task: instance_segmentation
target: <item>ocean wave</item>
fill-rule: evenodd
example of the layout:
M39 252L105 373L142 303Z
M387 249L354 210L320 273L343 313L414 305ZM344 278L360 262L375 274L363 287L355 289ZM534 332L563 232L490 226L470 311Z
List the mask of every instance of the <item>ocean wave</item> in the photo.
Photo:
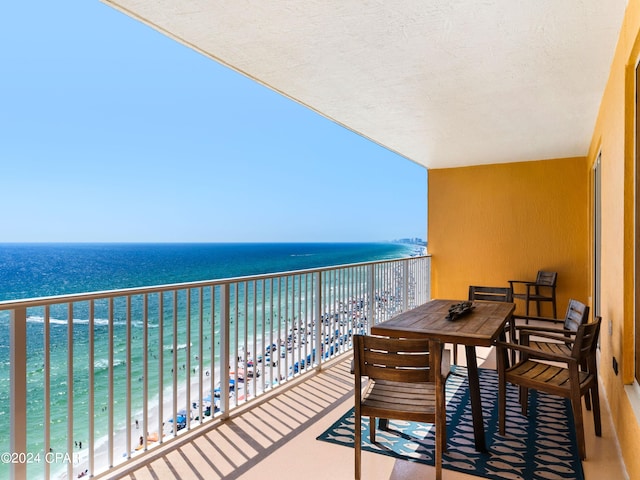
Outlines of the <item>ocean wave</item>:
M27 316L27 322L40 324L44 324L44 317L40 316ZM50 318L49 319L49 324L60 325L67 325L69 322L65 319ZM109 326L109 319L96 318L94 321L94 326ZM73 324L82 325L89 325L89 319L73 318ZM141 328L144 326L144 322L140 321L131 321L131 327ZM128 322L124 321L116 320L113 323L114 326L126 326ZM158 328L158 324L147 324L147 328Z
M95 371L109 370L109 363L108 359L99 359L94 362L94 367ZM122 359L114 359L113 366L114 368L119 366L122 365L126 365L126 360Z
M183 350L187 348L187 344L185 343L183 344L178 344L177 346L177 350ZM163 349L163 350L168 351L173 351L173 345L165 345ZM190 343L189 346L192 347L194 343Z

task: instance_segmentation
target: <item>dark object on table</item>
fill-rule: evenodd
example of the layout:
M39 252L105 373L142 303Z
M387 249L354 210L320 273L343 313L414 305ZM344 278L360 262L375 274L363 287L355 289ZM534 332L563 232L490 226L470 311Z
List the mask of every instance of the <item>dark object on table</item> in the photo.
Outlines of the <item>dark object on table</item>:
M451 321L455 320L463 316L472 311L474 307L472 302L468 301L465 301L451 306L448 311L448 315L444 318Z

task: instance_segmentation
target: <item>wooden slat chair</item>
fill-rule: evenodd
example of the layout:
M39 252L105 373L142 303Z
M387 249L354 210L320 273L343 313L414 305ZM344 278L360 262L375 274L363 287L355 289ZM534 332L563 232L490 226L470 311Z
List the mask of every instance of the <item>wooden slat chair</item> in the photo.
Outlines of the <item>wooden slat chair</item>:
M498 396L499 400L499 435L505 435L506 411L506 382L520 386L520 398L523 415L527 415L529 388L570 399L573 413L580 459L586 459L586 450L581 401L582 396L590 397L592 408L596 435L601 437L601 427L596 358L596 350L601 321L599 316L593 322L581 325L571 343L571 355L564 355L542 351L525 345L497 341L497 357L499 380ZM508 367L505 360L505 355L508 348L519 351L521 358L513 367ZM542 333L548 338L563 342L565 336Z
M544 317L527 316L517 315L513 316L512 338L516 338L518 342L543 351L567 356L571 354L571 343L580 325L587 323L589 318L590 307L577 300L570 298L564 319L559 319ZM536 336L536 333L542 333L556 335L563 337L564 341L551 340L545 337ZM526 320L525 325L517 325L518 320ZM529 321L536 321L537 325L530 324ZM590 408L590 403L587 397L587 407ZM531 336L537 339L531 341Z
M354 335L355 413L355 480L361 479L361 443L362 439L361 422L362 415L370 417L370 441L375 443L375 419L380 418L432 423L435 427L435 457L436 479L442 479L442 455L446 445L446 431L445 378L442 372L442 343L422 339L404 339L359 335ZM369 381L364 390L362 377L368 377Z
M511 302L513 301L511 288L507 287L500 287L482 286L470 285L469 287L468 298L469 301L488 301ZM457 365L458 353L458 345L453 343L453 363Z
M558 319L554 318L530 316L514 315L513 318L516 323L514 329L516 334L516 338L520 338L519 343L524 343L522 337L527 337L526 344L532 347L540 349L547 352L565 355L570 355L571 351L571 344L566 341L550 341L547 339L531 340L529 339L537 333L549 333L565 336L568 341L572 340L580 325L587 323L589 317L590 307L577 300L570 298L564 318ZM518 320L525 320L526 325L517 325ZM529 321L536 321L537 325L530 324Z
M540 302L551 302L553 313L553 318L557 317L556 302L556 294L557 272L541 271L537 272L537 277L535 281L513 280L509 280L510 285L512 290L514 299L521 299L525 301L525 315L529 316L529 308L530 302L536 302L536 314L540 317Z

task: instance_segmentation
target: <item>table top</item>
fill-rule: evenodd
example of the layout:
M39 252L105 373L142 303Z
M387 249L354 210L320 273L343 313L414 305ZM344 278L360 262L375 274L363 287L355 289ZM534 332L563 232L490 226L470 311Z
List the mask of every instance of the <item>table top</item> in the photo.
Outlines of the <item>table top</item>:
M446 320L449 308L463 300L451 300L437 299L430 301L411 310L402 313L388 320L371 327L372 335L395 336L409 338L422 338L426 337L439 340L444 343L455 343L463 345L484 346L491 346L497 339L515 310L515 304L511 303L487 301L473 301L473 311L453 321Z

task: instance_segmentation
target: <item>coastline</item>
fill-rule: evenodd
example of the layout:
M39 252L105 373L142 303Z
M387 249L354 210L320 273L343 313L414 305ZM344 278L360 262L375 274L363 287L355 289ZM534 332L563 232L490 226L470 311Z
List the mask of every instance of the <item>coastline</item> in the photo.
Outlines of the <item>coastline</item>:
M154 406L148 409L147 428L146 436L144 430L143 411L135 412L130 426L131 446L130 459L161 445L160 439L168 440L181 435L180 430L174 435L171 419L173 414L173 388L171 384L163 389L163 430L158 433L159 419L159 409L157 396L149 400L149 404ZM199 397L200 379L198 372L190 376L190 420L192 429L194 423L208 423L214 418L216 407L219 402L209 389L208 377L203 377L203 413L208 403L206 399L211 396L212 416L204 416L202 422L197 417L199 413L199 407L193 408L193 404L199 405L201 401ZM230 396L229 403L241 402L251 397L254 391L254 381L256 396L264 393L262 376L256 378L246 379L237 383L238 387ZM96 440L94 462L94 474L99 474L108 469L108 435ZM118 465L127 454L126 448L127 436L127 430L126 426L114 431L113 442L114 448L113 457L114 465ZM88 444L78 453L78 462L73 465L73 478L84 478L80 475L89 469L89 452ZM183 381L178 387L176 411L186 410L187 402L187 384ZM265 365L264 383L267 387L272 381L269 366ZM291 369L296 360L296 349L289 352L288 364ZM219 369L215 369L213 374L215 387L219 387L221 378ZM66 467L63 473L52 477L62 480L67 478ZM140 444L140 436L143 440L143 448L137 448ZM151 440L157 435L157 440ZM239 364L238 369L244 368ZM288 381L293 377L289 376Z

